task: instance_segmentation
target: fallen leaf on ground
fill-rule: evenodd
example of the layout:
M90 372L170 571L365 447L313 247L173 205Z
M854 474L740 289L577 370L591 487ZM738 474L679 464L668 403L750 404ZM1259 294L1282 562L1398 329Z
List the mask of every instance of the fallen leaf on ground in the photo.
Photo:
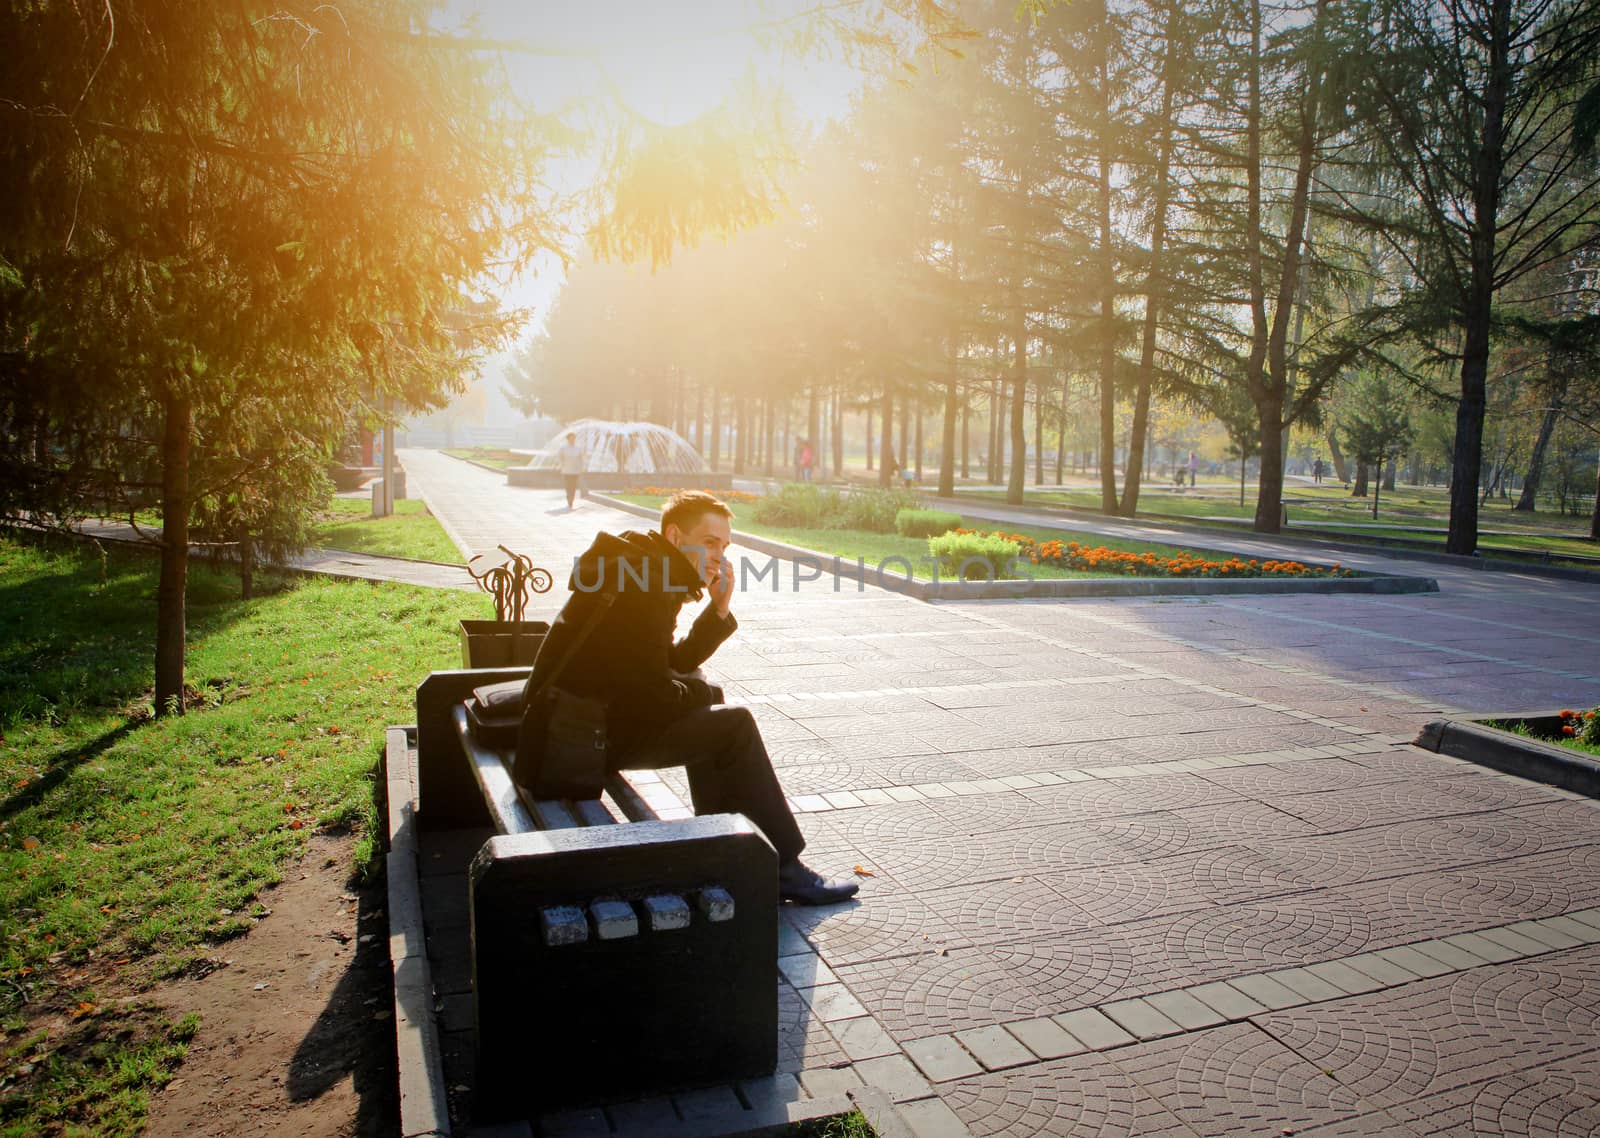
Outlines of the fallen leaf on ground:
M853 871L856 875L864 877L875 877L875 872L866 869L860 865L853 866Z

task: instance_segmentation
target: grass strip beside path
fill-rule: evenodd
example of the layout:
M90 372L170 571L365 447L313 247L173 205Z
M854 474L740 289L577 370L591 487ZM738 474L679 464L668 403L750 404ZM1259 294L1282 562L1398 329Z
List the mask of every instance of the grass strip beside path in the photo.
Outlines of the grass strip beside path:
M465 559L420 498L395 501L395 513L387 517L373 519L368 499L335 498L313 525L311 544L329 549L463 565Z
M235 576L192 563L188 594L190 708L185 716L150 718L156 561L135 551L109 550L102 581L99 558L82 546L45 544L0 533L0 810L0 1124L3 1134L59 1133L50 1111L67 1098L80 1133L123 1133L98 1112L132 1110L111 1101L164 1082L165 1061L140 1062L148 1075L134 1087L106 1085L104 1094L85 1089L105 1073L53 1060L71 1032L58 1026L97 1015L103 1039L119 1039L119 1018L135 1013L104 1001L203 963L218 943L249 929L262 912L256 897L319 829L354 828L364 862L378 851L377 778L384 726L414 719L414 687L430 670L457 666L457 620L491 616L487 597L389 584L294 578L249 601L240 601ZM144 1025L113 1049L123 1063L135 1063L138 1047L168 1047L179 1028ZM45 1043L27 1042L51 1023Z

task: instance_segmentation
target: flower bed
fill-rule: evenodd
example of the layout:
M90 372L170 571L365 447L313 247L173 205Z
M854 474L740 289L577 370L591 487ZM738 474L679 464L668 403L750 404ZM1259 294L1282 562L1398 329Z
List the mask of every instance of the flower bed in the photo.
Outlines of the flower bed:
M1297 578L1326 577L1354 577L1355 573L1336 564L1331 567L1309 566L1296 561L1229 558L1224 561L1209 560L1187 552L1165 557L1152 552L1136 553L1101 547L1087 547L1076 541L1038 540L1026 535L959 529L951 532L996 538L1017 544L1020 557L1031 563L1056 568L1105 574L1159 577L1256 578L1264 577Z

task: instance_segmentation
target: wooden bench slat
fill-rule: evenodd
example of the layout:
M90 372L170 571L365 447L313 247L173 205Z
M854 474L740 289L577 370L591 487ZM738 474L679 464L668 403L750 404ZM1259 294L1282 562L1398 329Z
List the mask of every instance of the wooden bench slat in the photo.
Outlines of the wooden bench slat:
M618 821L600 799L572 800L572 806L584 826L608 825L617 824Z
M476 746L470 736L470 727L464 706L457 706L453 716L463 743L463 749L476 780L481 789L497 830L503 833L519 833L535 828L533 816L528 810L508 770L497 753Z
M629 821L660 821L659 815L621 774L614 774L608 778L605 789Z

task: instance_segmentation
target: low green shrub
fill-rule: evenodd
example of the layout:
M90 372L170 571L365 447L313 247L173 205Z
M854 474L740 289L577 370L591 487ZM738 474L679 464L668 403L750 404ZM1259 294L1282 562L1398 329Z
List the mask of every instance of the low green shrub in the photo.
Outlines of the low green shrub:
M791 482L785 484L775 493L769 494L756 501L753 508L754 520L760 524L781 527L808 528L837 528L836 518L841 515L841 495L837 489L806 483Z
M1020 549L1018 543L993 535L949 532L928 539L929 554L938 561L941 575L970 580L981 579L996 579L1006 576Z
M914 491L899 488L857 489L843 498L841 505L841 518L835 528L855 529L878 533L895 533L897 516L901 510L919 508L920 504Z
M934 537L961 526L962 519L960 515L944 510L907 508L899 510L895 517L895 530L903 537Z

